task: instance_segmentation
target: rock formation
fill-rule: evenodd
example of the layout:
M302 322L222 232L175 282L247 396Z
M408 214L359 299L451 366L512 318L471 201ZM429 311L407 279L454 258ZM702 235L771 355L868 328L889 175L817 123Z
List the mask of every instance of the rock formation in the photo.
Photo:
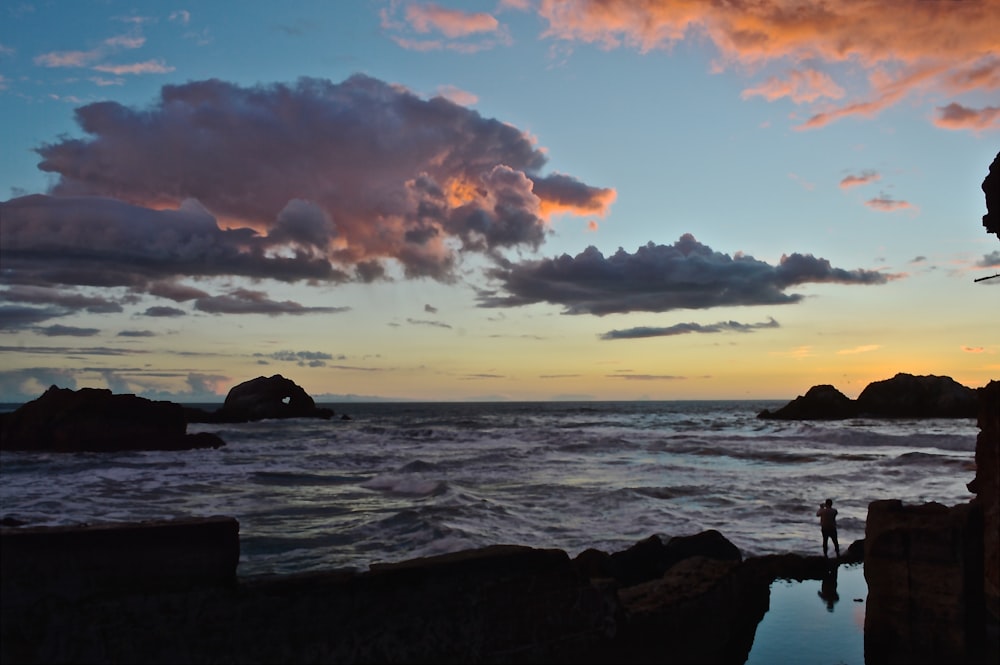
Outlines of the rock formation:
M831 385L812 386L805 396L800 396L777 411L763 410L757 416L762 419L802 420L828 420L858 417L883 418L975 418L978 411L978 400L975 389L961 385L949 377L929 375L919 376L899 372L893 378L870 383L854 401L848 398Z
M214 412L206 412L200 409L188 408L186 412L189 422L227 423L256 421L266 419L307 418L330 418L335 414L332 409L317 407L313 399L305 390L289 379L277 374L270 377L262 376L239 384L230 390L222 407Z
M982 218L982 223L988 233L996 234L1000 240L1000 153L999 151L989 168L988 174L983 181L981 187L984 193L987 212Z
M331 571L240 578L235 574L239 556L238 523L232 518L214 517L133 524L0 529L3 593L0 600L0 662L283 662L642 663L744 663L758 623L768 609L770 583L779 576L820 578L830 565L821 557L788 556L741 560L738 550L716 530L663 542L654 536L614 555L616 577L588 574L562 550L499 545L390 564L373 564L367 572Z
M978 398L975 390L960 384L949 377L929 375L921 376L900 373L889 379L870 383L859 395L856 401L860 414L878 417L894 417L917 418L922 417L945 418L975 418L978 411Z
M114 394L108 389L83 388L77 391L52 386L40 397L0 417L0 450L73 451L175 450L208 447L217 448L225 444L218 436L209 433L187 434L184 410L179 404L163 401L153 401L130 394Z

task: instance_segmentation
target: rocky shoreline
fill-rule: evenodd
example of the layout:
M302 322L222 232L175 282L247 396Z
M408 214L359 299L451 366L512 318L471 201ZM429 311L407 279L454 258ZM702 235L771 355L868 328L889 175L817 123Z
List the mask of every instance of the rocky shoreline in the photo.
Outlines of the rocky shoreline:
M1000 428L1000 381L976 390L979 428L971 503L951 507L934 504L906 506L895 500L874 501L869 507L864 539L851 544L841 562L794 554L744 558L720 532L711 531L662 542L656 535L614 554L589 549L572 559L563 550L501 545L392 564L375 564L366 572L335 570L288 575L239 577L239 523L227 516L150 523L64 527L0 527L0 659L4 662L344 662L583 663L703 662L742 663L747 659L757 625L768 609L770 583L776 579L822 579L832 565L862 565L869 590L864 637L866 663L929 662L997 662L1000 566L998 517Z

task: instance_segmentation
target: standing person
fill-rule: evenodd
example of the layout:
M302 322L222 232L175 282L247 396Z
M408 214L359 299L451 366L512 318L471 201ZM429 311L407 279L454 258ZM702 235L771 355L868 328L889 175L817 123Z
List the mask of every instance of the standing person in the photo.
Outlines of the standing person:
M828 540L832 540L834 545L837 558L840 558L839 546L837 534L836 517L838 511L832 507L832 499L826 499L825 503L821 504L816 514L820 519L824 556L828 558Z

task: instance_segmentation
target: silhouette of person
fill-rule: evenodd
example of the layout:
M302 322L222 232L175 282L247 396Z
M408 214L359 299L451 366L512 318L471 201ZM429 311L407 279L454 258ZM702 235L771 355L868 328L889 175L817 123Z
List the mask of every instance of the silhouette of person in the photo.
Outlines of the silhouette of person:
M831 499L826 499L825 503L821 504L819 509L816 514L820 519L824 556L828 558L828 540L832 540L834 545L837 559L840 559L839 545L837 533L836 516L838 511L832 507L833 503Z
M821 588L818 592L819 597L823 599L826 603L828 612L833 612L835 603L839 600L839 594L837 590L837 577L838 573L836 567L833 567L824 574L821 584Z

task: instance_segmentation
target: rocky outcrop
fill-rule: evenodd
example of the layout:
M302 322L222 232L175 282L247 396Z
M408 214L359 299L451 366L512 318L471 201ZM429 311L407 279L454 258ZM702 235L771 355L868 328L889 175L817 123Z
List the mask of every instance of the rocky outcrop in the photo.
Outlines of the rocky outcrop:
M842 419L854 417L859 409L853 401L830 384L812 386L804 396L799 396L788 404L774 412L767 409L758 414L758 418L767 419L802 420L825 420Z
M858 417L883 418L975 418L978 411L978 400L975 389L964 386L946 376L917 376L899 372L893 378L870 383L854 401L848 398L831 385L813 386L807 393L774 412L766 409L757 414L760 419L803 420L831 420Z
M768 607L770 583L778 577L821 576L830 566L822 557L772 557L742 561L737 549L716 530L670 540L664 546L657 536L611 556L627 586L602 573L588 574L562 550L500 545L391 564L374 564L365 572L332 570L291 575L237 576L238 524L233 518L215 517L149 523L48 528L0 527L0 544L3 549L0 604L0 662L282 662L643 663L744 663L757 626Z
M916 376L900 372L890 379L870 383L859 395L856 401L860 414L877 417L904 418L976 418L978 411L978 398L975 389L964 386L946 376Z
M249 422L267 419L308 418L330 419L335 413L332 409L317 407L313 399L306 391L291 380L277 374L270 377L262 376L239 384L230 390L222 407L212 413L191 407L186 410L186 416L189 422L218 423Z
M225 444L218 436L209 433L187 434L184 410L179 404L163 401L153 401L130 394L114 394L108 389L83 388L77 391L52 386L39 397L0 418L0 450L60 451L65 452L83 451L174 450L197 448L217 448Z
M984 192L987 214L982 217L982 223L988 233L996 234L1000 240L1000 153L998 153L991 164L987 175L980 186Z
M976 476L968 486L969 491L977 495L974 502L979 503L983 512L984 532L984 587L986 610L993 620L1000 622L1000 381L995 380L979 390L980 408L978 419L979 431L975 456Z
M1000 537L1000 462L1000 382L994 381L976 391L979 398L979 433L976 443L976 477L967 486L977 496L968 503L950 507L935 503L906 506L897 500L878 500L869 505L865 536L865 575L869 590L865 626L865 659L868 664L917 662L932 663L960 662L973 663L1000 663L1000 551L997 544Z

